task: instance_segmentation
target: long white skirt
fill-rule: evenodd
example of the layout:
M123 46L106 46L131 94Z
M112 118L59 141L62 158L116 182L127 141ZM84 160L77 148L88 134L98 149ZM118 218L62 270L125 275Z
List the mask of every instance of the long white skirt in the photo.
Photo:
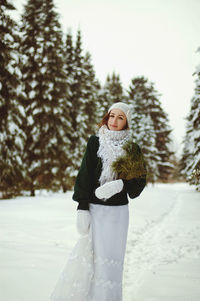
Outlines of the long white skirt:
M91 301L122 301L122 288L123 266L126 247L129 217L128 205L118 206L107 206L92 204L90 204L90 210L92 218L92 237L94 256L94 274L91 285L90 292Z
M126 245L129 219L128 205L118 206L107 206L92 204L90 204L91 221L91 225L89 234L81 237L74 248L51 296L51 301L122 301L122 286L123 268Z

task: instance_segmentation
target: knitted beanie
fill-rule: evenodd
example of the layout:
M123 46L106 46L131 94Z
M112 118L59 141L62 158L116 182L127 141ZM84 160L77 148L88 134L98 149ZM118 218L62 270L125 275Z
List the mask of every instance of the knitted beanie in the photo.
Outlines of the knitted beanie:
M109 108L108 113L113 109L120 109L126 116L129 129L131 125L131 109L130 105L126 104L122 102L119 102L115 103Z

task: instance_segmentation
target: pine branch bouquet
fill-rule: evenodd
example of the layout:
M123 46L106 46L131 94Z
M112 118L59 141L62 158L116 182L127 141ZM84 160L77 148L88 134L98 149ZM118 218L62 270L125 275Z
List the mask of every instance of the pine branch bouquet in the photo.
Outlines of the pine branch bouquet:
M135 178L145 178L147 171L146 171L144 159L140 149L139 146L131 141L129 141L122 147L125 151L125 155L123 156L118 157L117 160L112 163L112 167L114 171L118 173L118 178L120 179L129 180Z

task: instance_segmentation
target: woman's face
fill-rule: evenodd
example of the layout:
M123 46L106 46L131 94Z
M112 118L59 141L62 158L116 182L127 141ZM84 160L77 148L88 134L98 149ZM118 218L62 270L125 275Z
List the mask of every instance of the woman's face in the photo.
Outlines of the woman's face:
M127 121L125 114L119 109L112 109L110 113L107 125L109 129L109 130L118 131L123 130L125 128Z

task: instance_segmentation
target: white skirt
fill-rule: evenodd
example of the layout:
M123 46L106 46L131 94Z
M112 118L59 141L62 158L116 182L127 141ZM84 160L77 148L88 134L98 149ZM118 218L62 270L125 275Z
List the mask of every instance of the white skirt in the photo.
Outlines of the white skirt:
M109 206L90 204L91 224L89 235L81 236L73 250L50 298L53 301L122 301L122 286L123 268L126 245L129 219L128 205L118 206Z
M122 301L122 289L123 267L126 247L129 217L128 205L118 206L107 206L92 204L90 204L90 210L92 218L92 238L94 257L94 275L91 283L90 296L92 301Z

